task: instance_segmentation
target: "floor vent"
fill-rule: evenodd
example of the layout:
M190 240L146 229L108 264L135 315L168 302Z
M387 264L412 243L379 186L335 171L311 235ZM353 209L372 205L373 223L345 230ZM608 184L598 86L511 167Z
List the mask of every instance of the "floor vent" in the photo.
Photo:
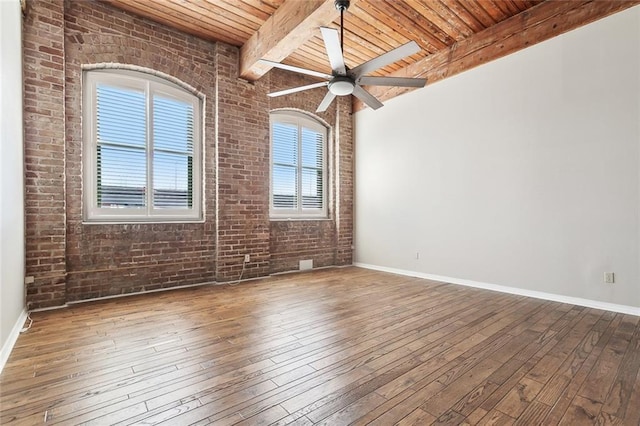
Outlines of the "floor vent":
M313 259L308 259L310 260L300 260L299 263L299 270L308 270L313 268Z

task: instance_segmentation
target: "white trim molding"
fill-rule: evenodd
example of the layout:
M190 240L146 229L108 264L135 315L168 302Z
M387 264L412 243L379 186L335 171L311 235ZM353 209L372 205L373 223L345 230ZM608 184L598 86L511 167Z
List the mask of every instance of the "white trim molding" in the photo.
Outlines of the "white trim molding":
M440 282L466 286L505 293L564 303L614 312L636 316L640 316L640 307L629 306L587 299L530 290L500 285L480 282L464 279L448 277L418 272L387 267L363 263L354 262L354 266L372 270L425 279Z
M0 352L0 373L1 373L11 353L18 338L28 316L28 312L24 309L23 309L3 346Z
M157 74L118 68L115 63L112 67L84 70L83 81L83 175L83 214L84 222L146 223L151 222L203 222L202 163L203 143L202 132L204 123L202 111L204 98L173 79L166 81ZM130 115L135 125L131 129L129 123L122 123L120 117ZM170 162L174 162L174 177L170 176ZM176 127L166 121L167 117L175 119Z
M328 201L329 151L331 128L326 122L309 113L288 109L280 109L270 112L270 220L329 219ZM304 176L305 170L315 176L321 175L321 195L315 194L315 198L320 198L320 206L305 207L303 198ZM295 201L295 206L276 206L277 195L292 196L287 193L289 180L275 170L281 168L295 172L295 189L292 201ZM315 165L305 164L303 144L304 130L315 133ZM276 174L285 180L287 185L281 188L275 178ZM319 186L316 180L315 187ZM290 133L293 128L295 132Z

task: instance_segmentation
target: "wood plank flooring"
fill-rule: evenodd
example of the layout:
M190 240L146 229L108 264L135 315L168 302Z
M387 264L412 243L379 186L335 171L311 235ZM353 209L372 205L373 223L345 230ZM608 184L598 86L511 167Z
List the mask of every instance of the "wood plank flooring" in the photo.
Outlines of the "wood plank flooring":
M640 421L640 317L439 283L350 267L274 277L235 285L208 286L80 304L66 309L32 314L33 327L20 337L0 378L0 424L65 424L101 425L156 424L277 425L416 424L583 425L596 424L638 425Z

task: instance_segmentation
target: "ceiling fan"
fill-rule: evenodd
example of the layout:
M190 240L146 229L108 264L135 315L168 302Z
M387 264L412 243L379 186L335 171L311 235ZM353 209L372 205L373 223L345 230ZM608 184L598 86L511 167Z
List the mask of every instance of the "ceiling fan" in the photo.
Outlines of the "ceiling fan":
M349 69L345 64L343 53L344 33L343 21L345 12L350 4L350 0L334 0L335 8L340 11L340 35L337 29L324 27L320 28L333 74L328 74L299 67L262 59L260 61L273 67L322 78L328 81L319 82L267 94L271 97L275 97L321 87L328 87L327 93L315 112L324 112L337 96L344 96L352 94L374 110L384 105L361 86L363 85L382 86L423 87L426 83L426 78L391 77L365 76L369 73L420 51L420 47L414 40L353 68Z

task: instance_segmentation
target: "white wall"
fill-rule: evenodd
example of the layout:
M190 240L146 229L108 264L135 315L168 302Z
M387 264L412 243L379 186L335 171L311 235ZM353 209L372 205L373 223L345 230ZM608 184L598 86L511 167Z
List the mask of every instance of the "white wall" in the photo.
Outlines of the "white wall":
M23 151L22 102L22 79L21 12L19 0L1 0L0 6L0 193L0 371L24 321L24 275L25 267Z
M356 259L358 263L636 307L640 307L640 150L640 7L635 7L496 61L389 101L379 111L366 110L356 113ZM615 271L616 284L603 284L603 272Z

